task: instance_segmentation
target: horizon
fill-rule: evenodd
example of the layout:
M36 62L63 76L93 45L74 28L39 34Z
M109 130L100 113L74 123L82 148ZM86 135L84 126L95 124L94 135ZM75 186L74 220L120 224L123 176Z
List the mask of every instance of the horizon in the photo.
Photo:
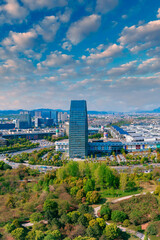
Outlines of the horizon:
M116 114L123 113L125 114L130 113L148 113L146 112L153 113L151 112L155 113L159 113L160 112L160 108L160 107L159 107L155 109L145 110L142 109L137 111L127 111L129 112L125 111L127 112L123 111L111 111L107 110L109 111L105 110L107 111L103 110L91 110L87 108L87 112L91 112L104 113L102 112L106 113L108 112L109 113L118 113ZM70 111L70 109L64 109L60 108L56 109L57 108L40 108L30 109L26 109L20 108L22 109L0 109L0 112L7 111L5 112L10 111L31 111L29 112L34 111L42 111L44 110L53 111L51 110L56 111L61 111L59 112L63 111L61 112L65 111L63 112L67 111L66 112ZM155 111L158 110L159 112L152 112Z

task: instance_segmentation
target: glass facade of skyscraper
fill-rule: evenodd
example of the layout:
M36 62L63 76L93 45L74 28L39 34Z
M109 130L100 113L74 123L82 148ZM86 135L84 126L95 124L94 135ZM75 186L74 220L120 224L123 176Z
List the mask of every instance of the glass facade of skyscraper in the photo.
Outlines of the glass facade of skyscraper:
M78 158L83 158L88 155L88 126L87 109L87 105L85 100L73 100L71 101L70 114L69 134L69 155L71 158L80 157Z

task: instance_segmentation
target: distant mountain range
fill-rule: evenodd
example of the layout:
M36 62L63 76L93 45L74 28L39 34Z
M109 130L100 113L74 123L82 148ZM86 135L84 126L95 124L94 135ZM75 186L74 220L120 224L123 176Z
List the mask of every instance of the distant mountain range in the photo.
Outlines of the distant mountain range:
M157 108L153 110L144 111L142 110L137 111L136 113L160 113L160 107L158 108Z
M160 107L158 108L153 110L152 112L155 113L160 113Z
M19 109L17 110L0 110L0 116L16 115L20 113L22 111L27 111L29 110ZM31 115L34 115L34 112L37 111L42 111L42 112L54 110L60 112L65 112L69 113L69 110L57 109L50 109L40 108L42 109L37 109L31 110L29 111L33 114ZM109 111L88 111L88 114L98 115L99 114L103 114L101 115L108 114L112 114L117 113L119 112ZM147 111L138 111L135 113L160 113L160 107L158 108L153 110Z

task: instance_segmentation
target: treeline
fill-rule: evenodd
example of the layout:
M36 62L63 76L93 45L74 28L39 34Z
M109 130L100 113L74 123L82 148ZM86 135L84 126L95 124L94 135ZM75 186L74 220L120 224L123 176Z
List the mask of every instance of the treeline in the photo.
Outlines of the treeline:
M65 162L66 164L67 160L62 160L61 155L62 157L62 153L60 152L55 152L54 147L49 147L51 148L45 148L41 149L38 151L36 150L31 153L24 153L26 152L19 154L15 155L11 157L8 157L10 161L18 163L23 163L27 161L28 161L29 164L34 165L40 165L57 166L62 166Z
M102 135L104 134L98 133L97 133L92 135L91 135L87 138L92 139L99 139L104 136Z
M35 148L39 146L39 143L33 143L30 141L26 139L22 138L18 139L8 139L7 142L7 146L0 147L0 153L4 153L17 151L26 149L30 149Z

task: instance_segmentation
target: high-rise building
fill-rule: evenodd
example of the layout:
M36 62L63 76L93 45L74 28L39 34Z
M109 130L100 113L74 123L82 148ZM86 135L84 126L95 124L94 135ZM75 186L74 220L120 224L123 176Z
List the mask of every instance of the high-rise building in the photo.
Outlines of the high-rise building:
M58 122L58 112L56 110L52 110L51 113L51 118L52 118L54 123L57 124Z
M31 127L31 116L30 112L26 111L21 111L23 112L20 112L18 121L17 122L17 128L22 129L26 129Z
M71 103L70 110L70 114L69 133L69 155L71 158L80 157L78 158L83 158L88 155L88 126L87 109L87 105L85 100L72 100Z
M42 116L41 112L42 111L35 111L35 118L41 118L41 114Z
M68 117L68 116L67 112L62 113L64 112L58 112L58 122L63 122L67 121Z

